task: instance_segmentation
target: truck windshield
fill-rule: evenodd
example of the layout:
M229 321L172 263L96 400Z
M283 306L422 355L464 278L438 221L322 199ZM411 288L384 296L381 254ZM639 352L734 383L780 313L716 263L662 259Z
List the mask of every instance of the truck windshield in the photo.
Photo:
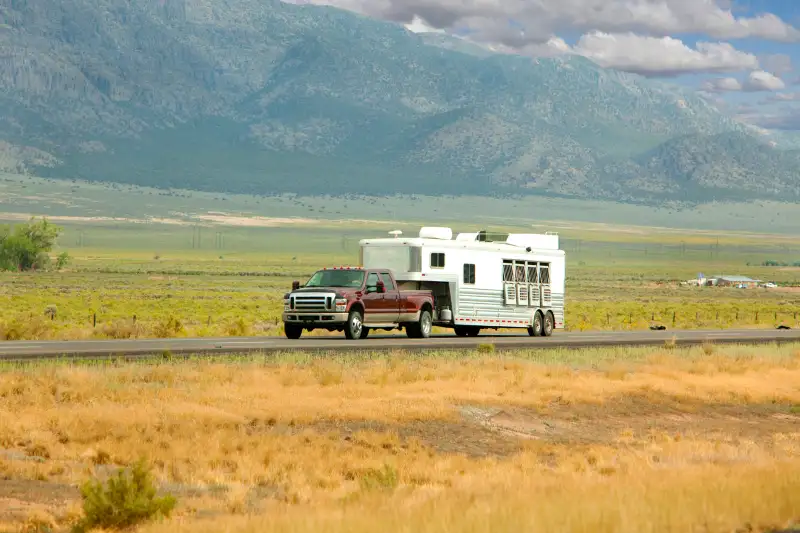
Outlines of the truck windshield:
M322 270L316 272L305 285L305 287L339 287L360 288L363 283L365 272L361 270Z

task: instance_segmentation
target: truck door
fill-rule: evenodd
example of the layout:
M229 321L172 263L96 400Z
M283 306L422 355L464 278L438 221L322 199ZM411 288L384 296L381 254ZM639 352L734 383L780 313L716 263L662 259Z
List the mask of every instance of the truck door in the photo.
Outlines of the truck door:
M404 306L407 302L400 297L400 293L394 282L392 276L386 272L381 272L380 276L385 286L385 292L383 295L382 312L385 313L383 320L390 322L397 322Z
M384 316L384 294L377 293L377 285L379 277L377 272L370 272L367 277L364 293L361 299L365 309L364 321L367 323L381 323L385 321Z

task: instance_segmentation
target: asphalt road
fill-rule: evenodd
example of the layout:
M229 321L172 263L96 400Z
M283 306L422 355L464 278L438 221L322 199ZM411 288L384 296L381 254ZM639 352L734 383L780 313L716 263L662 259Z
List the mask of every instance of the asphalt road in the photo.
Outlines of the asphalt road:
M489 343L497 350L563 347L567 348L601 346L662 345L674 336L678 345L700 344L706 341L717 343L749 343L800 342L800 330L719 330L653 331L648 330L628 332L596 332L570 333L557 331L549 338L532 338L525 334L495 334L487 333L471 338L462 338L451 335L434 336L428 339L410 339L402 335L376 335L364 340L346 340L344 336L322 337L304 337L298 340L290 340L282 337L194 338L144 340L46 341L26 341L0 342L0 361L32 360L63 357L74 358L144 357L161 354L167 351L175 355L198 354L264 353L288 351L315 351L340 352L360 350L416 350L461 349Z

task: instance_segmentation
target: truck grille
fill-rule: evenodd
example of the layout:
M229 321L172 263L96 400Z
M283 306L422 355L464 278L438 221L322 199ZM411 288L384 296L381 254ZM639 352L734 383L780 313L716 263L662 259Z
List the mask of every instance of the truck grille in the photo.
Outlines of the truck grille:
M297 311L324 311L330 309L332 306L332 296L322 295L296 295L292 297L294 300L294 305L293 309Z

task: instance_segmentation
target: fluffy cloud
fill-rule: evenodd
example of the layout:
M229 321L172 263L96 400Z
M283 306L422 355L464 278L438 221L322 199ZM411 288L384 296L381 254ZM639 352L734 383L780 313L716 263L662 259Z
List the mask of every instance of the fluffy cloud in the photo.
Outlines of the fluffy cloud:
M785 88L785 83L781 79L770 73L763 71L754 71L749 74L742 86L743 90L748 92L771 91L781 90Z
M572 51L588 58L602 66L650 76L672 76L689 73L704 72L729 72L758 68L758 59L753 55L739 51L726 43L697 43L695 50L687 46L681 41L670 37L661 38L640 36L631 33L614 35L595 31L582 36Z
M786 86L785 82L773 74L762 70L756 70L749 73L748 77L742 82L734 78L719 78L707 81L702 84L700 90L709 93L734 92L740 91L749 92L776 91L784 89Z
M714 93L742 91L742 85L740 81L734 78L727 77L729 78L721 78L705 81L701 87L701 91Z
M563 31L618 33L634 32L659 37L680 33L702 33L717 39L756 37L785 42L800 42L800 31L773 14L764 14L753 17L736 17L728 4L715 0L472 0L467 2L463 0L287 0L295 2L329 4L376 17L403 23L410 23L417 17L429 26L439 29L453 30L469 28L474 38L480 41L499 43L517 49L532 43L545 43Z

